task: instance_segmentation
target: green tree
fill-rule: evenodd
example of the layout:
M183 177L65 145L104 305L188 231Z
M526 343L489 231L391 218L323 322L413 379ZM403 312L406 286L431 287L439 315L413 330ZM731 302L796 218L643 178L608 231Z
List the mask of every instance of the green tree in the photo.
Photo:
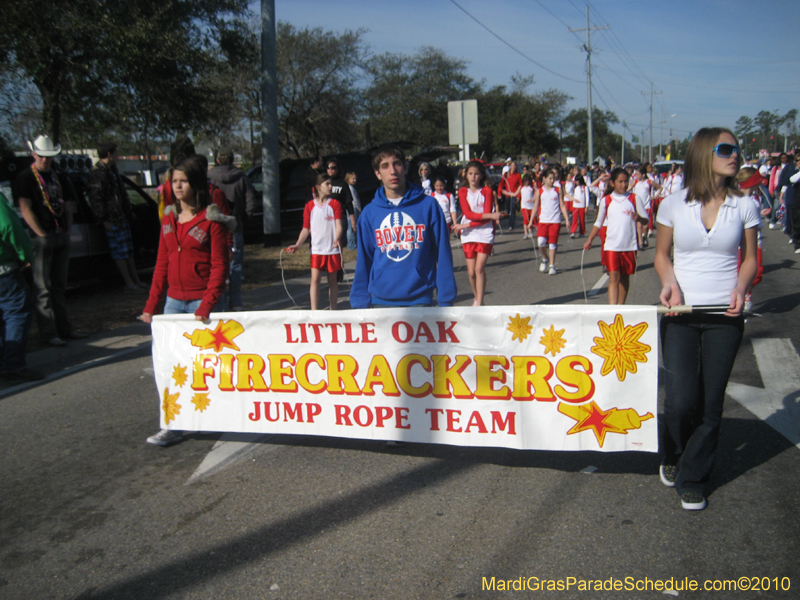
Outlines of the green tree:
M42 98L42 126L57 142L62 138L62 125L73 125L79 130L107 128L119 120L119 107L133 109L132 118L155 120L154 128L180 129L201 120L215 99L204 85L203 80L219 27L230 17L244 14L247 9L247 0L130 0L124 3L107 0L76 0L56 6L43 0L20 0L3 7L7 39L0 50L0 69L21 73L33 83ZM146 110L149 117L140 116Z
M356 124L361 108L361 94L356 86L366 55L362 39L365 30L349 31L340 34L320 29L298 29L288 23L280 22L277 31L278 111L281 149L299 158L319 153L340 152L352 149L360 143Z
M622 140L620 135L611 131L610 126L619 123L618 117L610 110L603 111L593 106L593 143L595 156L590 158L611 156L619 160ZM588 149L588 118L586 109L574 109L563 120L564 129L568 132L563 138L563 147L569 149L572 156L581 157L586 157Z
M480 142L476 150L488 157L532 155L558 152L559 138L555 131L569 96L557 90L546 90L532 95L527 90L533 83L533 78L514 75L509 89L505 86L496 86L478 97Z
M390 53L375 56L368 65L369 84L365 92L365 116L370 125L372 138L378 143L393 141L409 141L422 148L437 145L446 145L448 141L448 124L447 101L475 98L480 91L480 86L466 73L466 61L450 57L442 51L431 47L424 47L412 56Z

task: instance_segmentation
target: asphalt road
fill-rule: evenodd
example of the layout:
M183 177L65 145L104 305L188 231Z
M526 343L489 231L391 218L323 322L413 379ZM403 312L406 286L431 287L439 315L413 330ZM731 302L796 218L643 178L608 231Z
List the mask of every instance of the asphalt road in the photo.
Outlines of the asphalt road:
M143 443L158 427L158 406L146 327L138 326L32 356L30 362L51 374L42 384L0 390L0 427L3 457L0 472L0 599L214 599L396 598L401 599L539 597L573 599L620 598L800 598L799 548L800 385L794 348L799 348L800 261L777 230L765 233L765 280L755 291L755 310L763 316L750 318L731 382L708 509L696 513L682 510L675 492L662 486L657 476L658 456L644 453L557 453L412 444L392 449L379 442L308 437L266 436L253 444L251 438L199 434L172 448L158 448ZM601 277L598 249L582 255L580 241L564 241L557 260L561 273L552 277L537 271L532 246L517 230L500 236L489 264L487 304L580 303ZM642 252L629 303L655 304L659 288L650 250ZM249 298L275 310L292 306L282 286L274 286ZM459 305L472 304L462 255L456 254ZM720 587L734 581L748 591L687 591L688 581ZM295 280L287 284L297 303L307 307L307 282ZM579 590L581 581L607 588L619 585L623 590ZM537 590L545 579L570 589ZM656 581L671 581L677 592L654 589ZM606 303L605 286L587 302Z

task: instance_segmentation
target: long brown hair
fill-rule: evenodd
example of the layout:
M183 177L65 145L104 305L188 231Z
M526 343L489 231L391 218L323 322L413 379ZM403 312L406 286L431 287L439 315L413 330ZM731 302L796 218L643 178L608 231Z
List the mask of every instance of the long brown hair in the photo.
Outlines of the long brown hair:
M689 144L686 154L684 166L685 178L685 186L687 190L686 203L696 200L704 204L710 201L716 193L715 178L712 168L714 149L720 137L724 133L731 135L738 146L738 140L733 132L726 128L717 127L701 128L694 136ZM742 192L738 188L735 174L730 177L726 177L723 183L726 195L742 196ZM741 154L737 152L737 174L742 162Z
M196 199L196 205L192 214L198 214L208 206L211 202L207 172L206 168L196 156L194 156L181 160L173 169L173 171L182 171L186 176L190 186L195 193ZM180 202L176 202L176 209L179 213L181 209Z

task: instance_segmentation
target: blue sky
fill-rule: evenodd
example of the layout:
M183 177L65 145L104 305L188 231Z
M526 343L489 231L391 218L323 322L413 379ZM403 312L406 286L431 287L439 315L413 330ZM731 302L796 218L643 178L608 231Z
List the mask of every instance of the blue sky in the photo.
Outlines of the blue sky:
M594 106L613 111L638 137L649 124L649 94L651 81L657 94L653 102L653 141L668 140L670 127L675 137L684 137L702 126L717 125L732 127L741 115L753 117L761 110L784 112L800 106L800 14L796 0L693 0L593 0L589 3L591 26L611 29L592 32ZM275 0L276 18L299 27L319 27L333 31L367 28L364 39L372 52L413 53L423 46L434 46L468 63L468 75L491 86L508 84L514 72L536 77L532 92L556 87L574 97L568 108L585 107L587 94L584 45L587 33L571 33L567 30L586 28L586 1L574 0L454 0L472 16L536 63L522 56L469 17L451 0L407 0L403 2L380 0L342 0L333 3L316 0Z

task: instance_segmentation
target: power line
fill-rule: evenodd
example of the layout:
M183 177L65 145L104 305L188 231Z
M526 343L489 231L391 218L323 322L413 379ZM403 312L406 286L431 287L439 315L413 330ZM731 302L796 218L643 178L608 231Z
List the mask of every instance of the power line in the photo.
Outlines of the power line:
M583 81L567 77L559 73L552 70L536 61L508 42L480 21L460 5L454 0L450 0L452 4L453 4L473 20L497 39L527 60L542 69L556 76L566 80L578 83L586 83Z

